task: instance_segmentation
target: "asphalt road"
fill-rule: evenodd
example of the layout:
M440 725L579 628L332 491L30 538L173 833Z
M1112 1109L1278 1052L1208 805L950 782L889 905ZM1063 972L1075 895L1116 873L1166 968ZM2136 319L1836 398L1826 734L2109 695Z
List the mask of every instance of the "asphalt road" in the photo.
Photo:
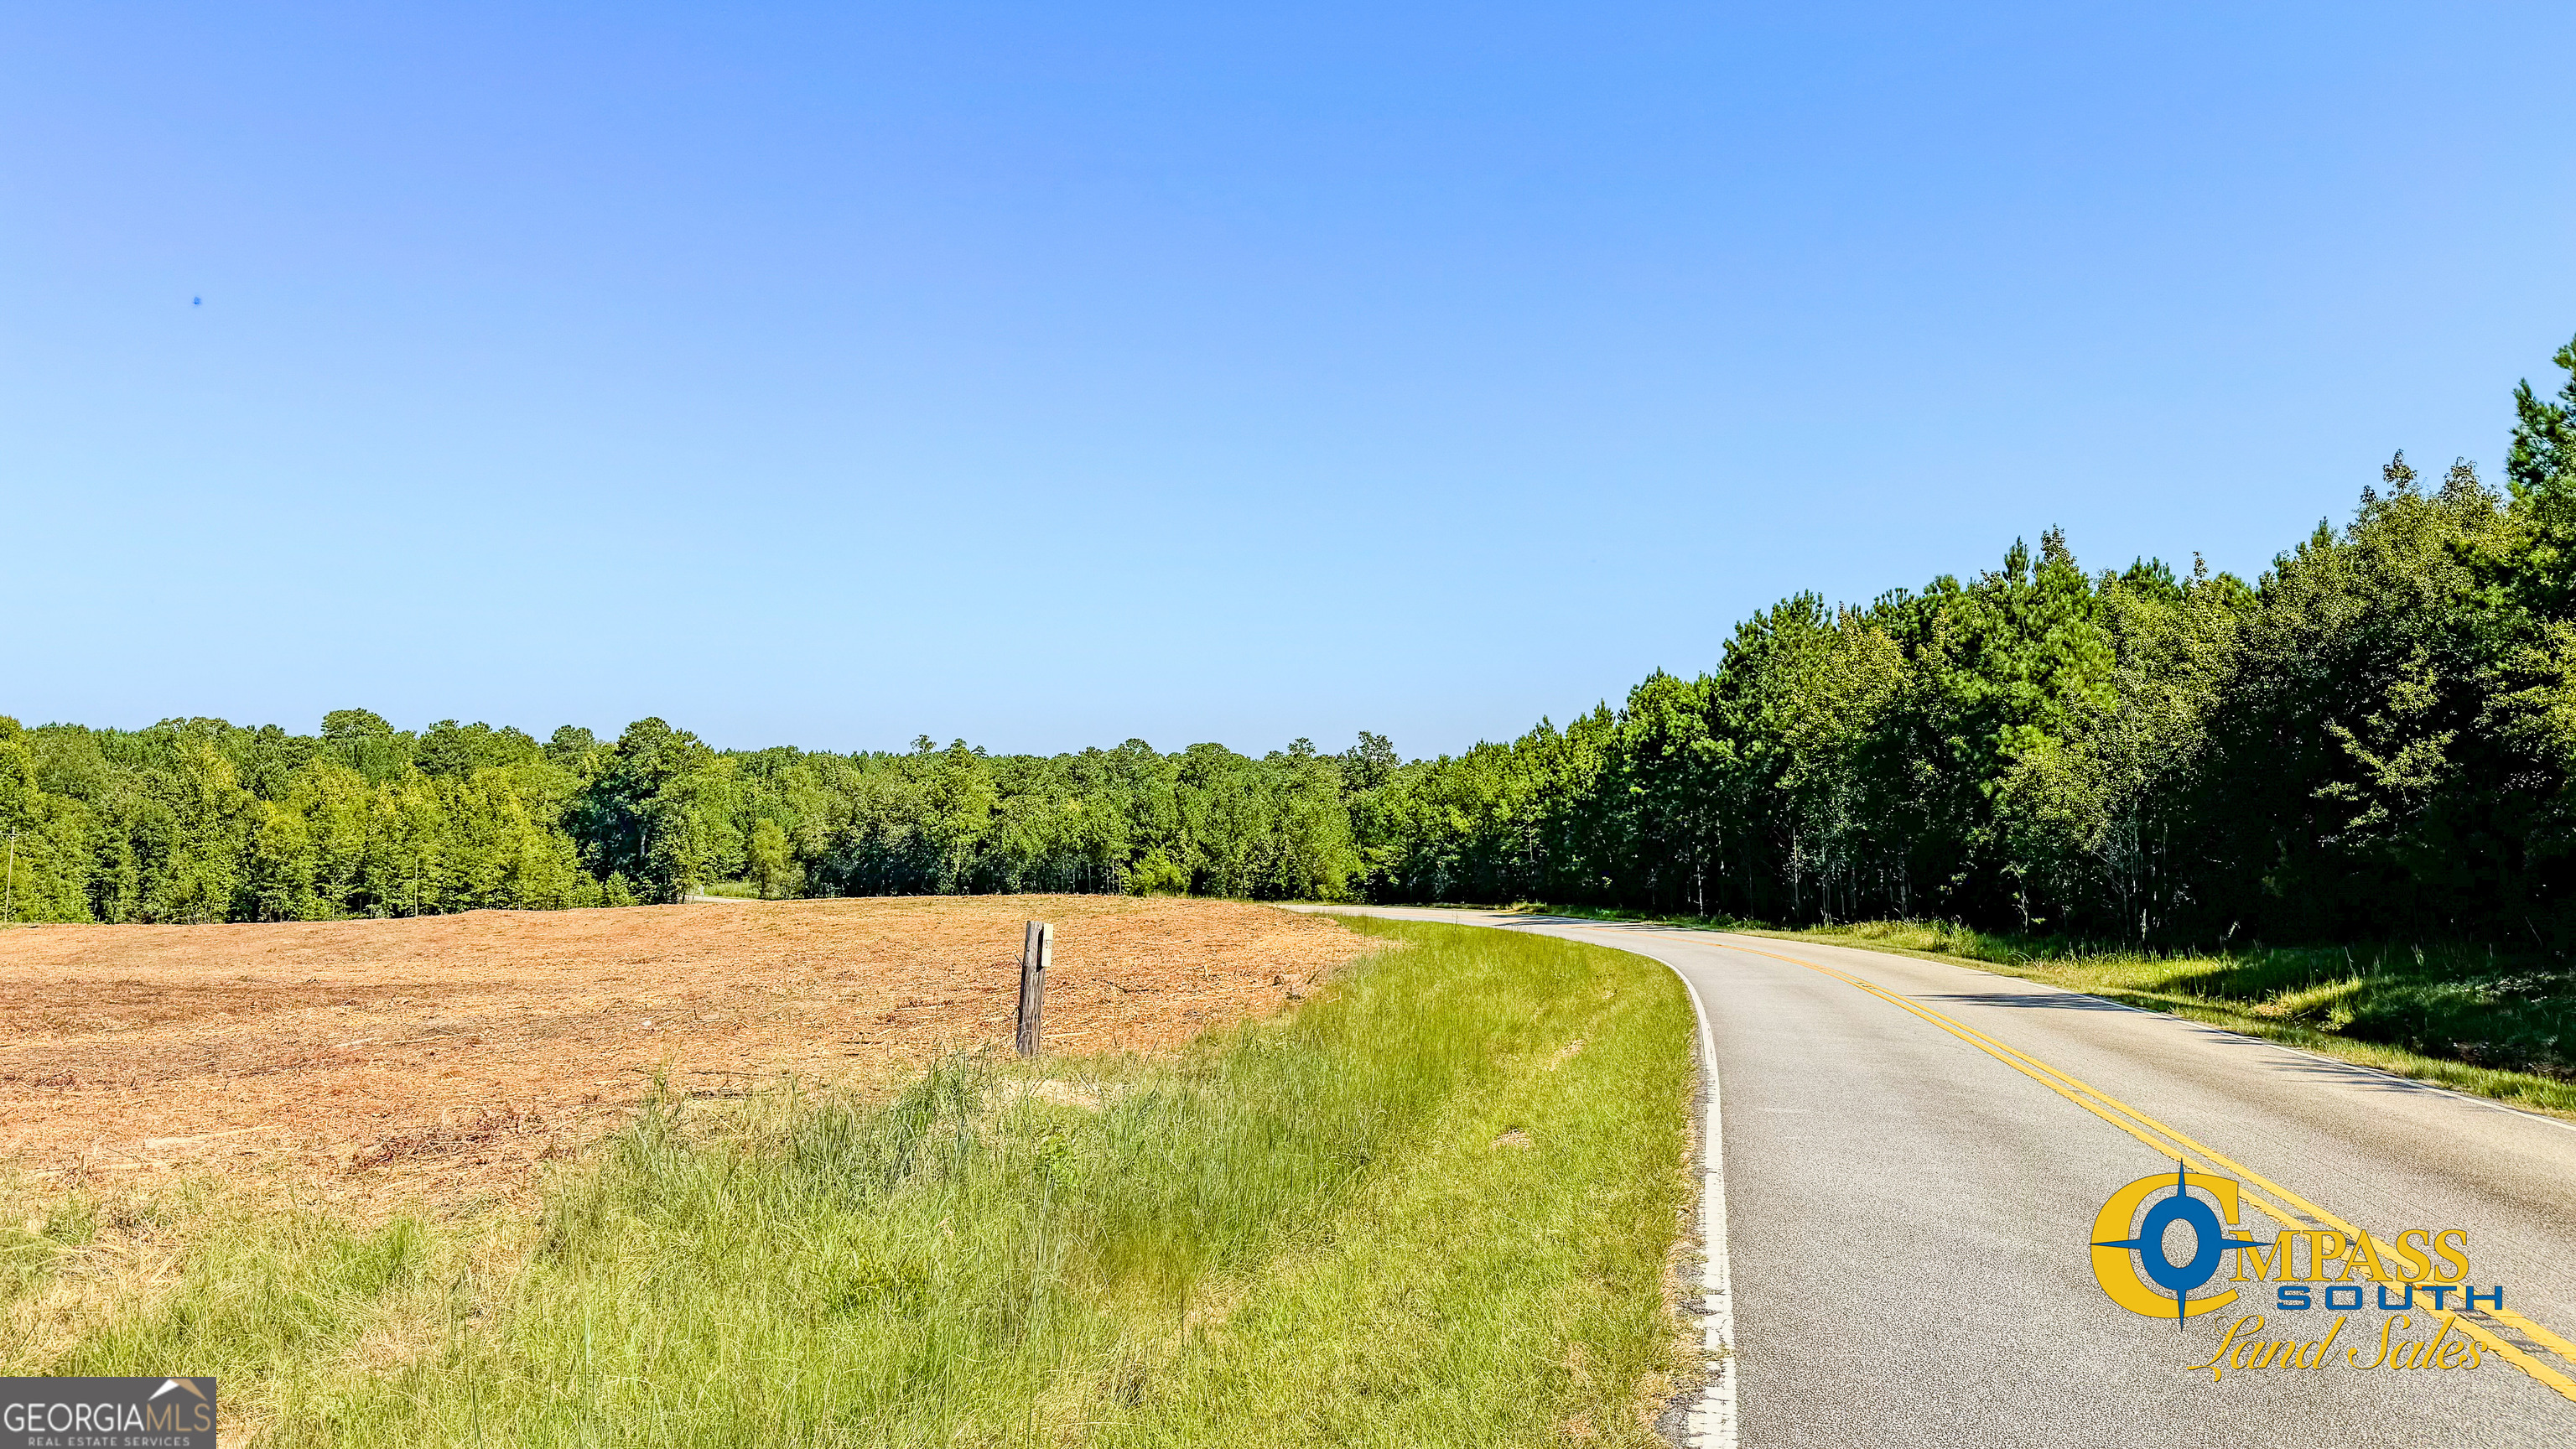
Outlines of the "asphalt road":
M2035 1446L2227 1443L2290 1446L2576 1446L2576 1126L2041 984L1891 954L1746 936L1485 912L1388 909L1366 912L1545 932L1635 951L1679 970L1704 1005L1718 1091L1733 1422L1703 1438L1759 1446ZM2175 1166L2179 1154L2193 1170L2241 1183L2243 1232L2267 1244L2288 1227L2366 1231L2384 1245L2409 1228L2464 1229L2469 1283L2505 1289L2503 1314L2481 1308L2446 1325L2419 1306L2388 1341L2464 1336L2479 1344L2478 1368L2370 1368L2394 1314L2363 1300L2315 1368L2198 1369L2243 1314L2264 1314L2259 1340L2319 1341L2339 1315L2278 1310L2275 1284L2243 1284L2240 1302L2180 1324L2119 1308L2097 1283L2090 1246L2096 1213L2126 1183ZM2189 1258L2188 1228L2173 1229L2165 1257ZM2203 1294L2231 1286L2229 1253Z

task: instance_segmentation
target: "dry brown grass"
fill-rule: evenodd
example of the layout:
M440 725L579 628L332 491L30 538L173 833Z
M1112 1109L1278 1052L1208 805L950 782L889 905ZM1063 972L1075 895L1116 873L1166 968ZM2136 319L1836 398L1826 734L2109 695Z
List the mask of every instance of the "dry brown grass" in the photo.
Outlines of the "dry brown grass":
M1049 1047L1070 1052L1167 1049L1213 1024L1276 1011L1301 985L1369 948L1330 919L1235 903L1090 897L986 897L711 903L645 908L266 925L41 927L0 933L0 1160L57 1187L104 1187L170 1172L274 1184L348 1205L528 1192L537 1162L572 1151L625 1117L658 1071L679 1091L729 1096L789 1075L805 1083L864 1086L894 1078L942 1051L1008 1046L1022 921L1042 918L1058 925L1047 1014Z

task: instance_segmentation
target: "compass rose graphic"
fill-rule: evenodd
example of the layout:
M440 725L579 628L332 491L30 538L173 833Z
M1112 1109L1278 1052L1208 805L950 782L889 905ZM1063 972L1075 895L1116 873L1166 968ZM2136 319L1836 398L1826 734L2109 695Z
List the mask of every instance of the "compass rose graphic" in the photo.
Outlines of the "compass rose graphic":
M2187 1167L2178 1160L2171 1195L2151 1206L2131 1239L2095 1242L2091 1247L2135 1250L2147 1278L2173 1294L2178 1328L2187 1316L2186 1305L2189 1293L2215 1276L2223 1252L2261 1245L2251 1238L2226 1238L2216 1213L2206 1203L2190 1195ZM2193 1230L2195 1248L2189 1260L2178 1264L2169 1258L2164 1247L2165 1232L2175 1222L2187 1223Z

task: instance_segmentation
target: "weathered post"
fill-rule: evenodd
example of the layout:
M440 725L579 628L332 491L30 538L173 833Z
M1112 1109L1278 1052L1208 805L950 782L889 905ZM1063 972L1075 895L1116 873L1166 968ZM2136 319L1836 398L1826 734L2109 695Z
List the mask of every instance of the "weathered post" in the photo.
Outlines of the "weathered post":
M1051 959L1052 927L1049 923L1027 922L1022 957L1017 1019L1016 1049L1021 1056L1036 1056L1040 1050L1046 969Z

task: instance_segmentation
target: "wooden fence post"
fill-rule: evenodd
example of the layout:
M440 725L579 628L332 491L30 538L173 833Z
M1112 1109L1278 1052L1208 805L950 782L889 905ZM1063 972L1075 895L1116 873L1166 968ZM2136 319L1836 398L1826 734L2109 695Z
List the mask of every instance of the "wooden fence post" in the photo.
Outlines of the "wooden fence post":
M1016 1048L1020 1055L1033 1057L1040 1052L1046 969L1051 959L1052 927L1049 923L1027 922L1022 956L1017 1021Z

